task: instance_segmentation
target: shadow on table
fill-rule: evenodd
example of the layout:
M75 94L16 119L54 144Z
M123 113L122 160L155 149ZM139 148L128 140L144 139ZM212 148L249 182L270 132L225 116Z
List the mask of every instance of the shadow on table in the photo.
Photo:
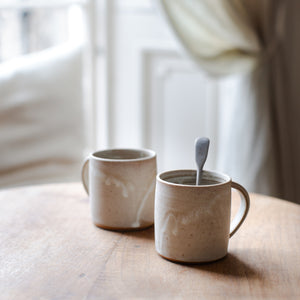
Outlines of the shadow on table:
M255 266L251 266L236 255L229 252L226 257L215 262L196 265L190 265L191 268L200 269L198 270L210 272L226 276L239 277L244 277L262 279L262 275L259 269L258 270Z
M125 232L123 233L129 236L142 239L153 240L154 243L154 227L152 224L152 226L146 229L133 231Z
M124 235L135 238L142 239L153 240L154 243L154 225L151 226L145 229L127 230L112 230L104 228L97 227L96 225L93 225L99 229L100 230L104 230L113 233L117 235Z

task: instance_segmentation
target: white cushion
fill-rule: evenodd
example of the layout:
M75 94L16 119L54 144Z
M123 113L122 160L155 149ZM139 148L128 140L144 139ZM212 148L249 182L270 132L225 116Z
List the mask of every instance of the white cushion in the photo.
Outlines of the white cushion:
M79 177L84 145L82 76L82 48L66 44L37 53L28 55L0 64L0 187L36 183L67 180L75 180Z

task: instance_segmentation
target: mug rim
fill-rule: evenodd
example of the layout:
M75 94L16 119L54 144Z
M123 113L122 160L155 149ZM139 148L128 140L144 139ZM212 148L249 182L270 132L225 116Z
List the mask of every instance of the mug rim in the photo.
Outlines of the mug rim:
M99 161L116 162L126 162L143 161L151 159L156 157L156 153L154 150L142 148L108 148L106 149L98 150L90 154L91 158L92 158ZM98 156L98 155L107 153L107 156L109 152L135 152L137 156L133 158L107 157L103 156L104 157ZM144 156L138 156L138 154L144 153Z
M224 173L217 171L203 170L203 175L207 175L209 174L219 178L221 177L225 180L216 183L208 184L203 184L199 185L193 184L184 184L171 182L161 177L170 175L168 176L183 174L182 177L184 177L184 175L189 176L193 175L197 173L197 170L193 169L176 169L174 170L164 171L157 174L157 181L167 185L180 187L193 188L204 188L220 186L227 184L232 181L231 177L228 175ZM169 177L169 179L171 178L173 177Z

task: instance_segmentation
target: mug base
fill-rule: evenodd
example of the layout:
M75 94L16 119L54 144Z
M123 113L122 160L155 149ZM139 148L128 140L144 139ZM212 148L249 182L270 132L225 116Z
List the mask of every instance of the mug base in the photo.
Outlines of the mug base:
M102 224L96 223L94 223L94 225L102 229L113 231L121 232L138 231L144 230L149 228L152 227L153 227L154 223L145 226L137 227L115 227L107 226Z
M163 257L162 258L174 263L189 265L202 264L217 262L217 261L221 260L226 257L228 253L227 253L223 256L222 257L211 260L205 261L185 261L169 258L157 252L159 256Z

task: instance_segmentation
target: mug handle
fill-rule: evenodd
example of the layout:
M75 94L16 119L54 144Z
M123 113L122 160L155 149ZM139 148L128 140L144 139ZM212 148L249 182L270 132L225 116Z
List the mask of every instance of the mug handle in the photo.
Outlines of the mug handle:
M81 177L83 185L87 194L89 195L89 171L88 173L89 169L89 157L87 157L84 161L81 172Z
M239 210L230 225L230 232L229 237L231 238L234 234L237 231L244 221L248 213L250 205L250 198L248 193L244 187L235 182L231 182L231 187L235 189L239 192L240 196L241 202Z

